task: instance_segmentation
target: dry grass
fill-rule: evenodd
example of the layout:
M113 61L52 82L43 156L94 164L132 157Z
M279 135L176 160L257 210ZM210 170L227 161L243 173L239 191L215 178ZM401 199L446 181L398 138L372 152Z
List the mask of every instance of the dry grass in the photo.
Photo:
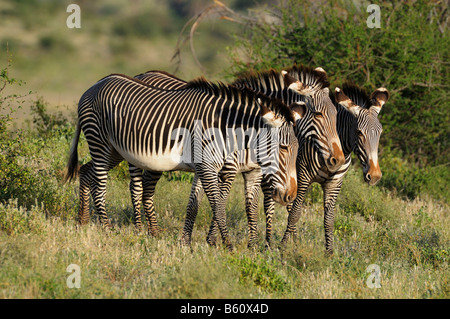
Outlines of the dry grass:
M0 283L0 297L5 298L449 298L448 266L449 218L447 208L428 200L402 201L395 198L388 199L387 206L401 207L400 211L392 211L389 220L368 221L361 215L348 216L350 231L336 234L336 255L331 258L325 257L324 250L322 219L318 202L307 208L299 226L299 239L284 250L265 250L263 243L263 226L261 222L259 247L252 251L246 248L246 222L243 210L242 179L238 178L228 204L229 215L233 225L230 229L236 248L232 254L222 247L214 248L208 246L205 241L210 219L210 211L206 200L202 203L194 233L192 249L180 246L178 240L184 219L184 210L190 186L187 182L160 180L156 196L159 222L163 231L156 239L136 232L130 220L131 209L126 181L111 180L109 184L108 210L117 227L112 231L104 231L95 221L79 230L73 218L45 217L43 207L33 207L30 211L21 210L13 203L0 206L0 220L3 226L0 243L1 264ZM66 266L77 263L81 269L81 289L69 289L66 284L68 274ZM379 264L381 288L371 290L366 283L369 274L365 269L371 264ZM277 207L275 223L275 241L279 241L285 225L286 215L282 207ZM353 171L349 180L358 179ZM8 220L14 220L15 224L7 224Z

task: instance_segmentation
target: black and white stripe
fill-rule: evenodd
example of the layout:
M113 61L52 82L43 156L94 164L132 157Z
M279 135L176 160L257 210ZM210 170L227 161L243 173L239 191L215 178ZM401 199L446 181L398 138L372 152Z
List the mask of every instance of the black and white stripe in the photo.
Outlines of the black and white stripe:
M201 79L188 82L185 88L174 90L154 87L143 82L123 75L113 74L102 79L84 93L80 100L78 110L79 121L68 165L67 180L76 176L78 170L77 145L79 134L83 131L87 140L92 160L87 167L79 170L89 181L89 186L98 213L103 224L111 226L105 210L106 179L108 171L124 159L135 166L153 172L159 172L173 170L193 170L200 180L213 210L213 220L218 226L225 244L231 248L226 225L225 202L227 197L219 182L219 174L227 160L240 152L251 152L257 166L268 167L274 164L273 158L262 150L274 149L276 145L270 145L272 130L275 126L281 151L285 147L287 152L274 152L279 158L292 157L291 165L279 167L277 172L266 170L266 177L272 186L274 197L278 194L281 201L289 200L292 192L291 185L282 184L286 176L295 176L295 162L298 146L292 127L295 112L279 101L270 99L252 92L233 88L220 83L212 83ZM250 131L248 138L243 134L238 142L239 147L228 149L225 133L228 128ZM212 128L214 133L210 139L205 141L205 133ZM190 134L177 134L185 131L193 133L189 140ZM225 172L231 176L236 172ZM80 208L80 213L85 211Z
M299 188L297 196L289 210L288 224L282 242L285 243L296 231L296 226L301 214L301 207L308 187L314 182L321 184L324 195L324 210L325 247L328 254L333 254L333 238L336 200L340 191L344 178L351 164L351 153L354 152L360 160L363 166L363 172L364 178L370 185L374 185L381 177L381 173L378 161L378 146L382 128L381 124L378 119L378 114L389 97L388 91L383 88L376 89L370 97L363 89L351 84L345 84L342 90L336 87L335 98L332 97L337 109L337 127L346 160L344 165L338 170L334 172L330 172L325 165L318 166L312 164L317 163L308 155L318 157L318 152L312 145L308 146L313 152L302 153L297 161L298 179Z

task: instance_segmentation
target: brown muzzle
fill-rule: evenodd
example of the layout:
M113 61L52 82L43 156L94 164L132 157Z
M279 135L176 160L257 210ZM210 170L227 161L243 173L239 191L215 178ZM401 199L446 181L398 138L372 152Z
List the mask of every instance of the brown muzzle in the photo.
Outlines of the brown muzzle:
M382 175L379 164L378 163L375 165L372 160L370 160L369 165L369 169L367 173L365 173L364 177L366 181L369 185L373 186L374 185L381 179Z

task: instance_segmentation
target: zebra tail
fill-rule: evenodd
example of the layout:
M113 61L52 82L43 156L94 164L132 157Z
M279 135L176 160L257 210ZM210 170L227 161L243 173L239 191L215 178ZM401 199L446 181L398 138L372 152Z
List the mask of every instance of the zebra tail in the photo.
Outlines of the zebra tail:
M67 166L66 173L64 180L64 183L69 182L77 178L79 172L78 157L78 153L77 149L78 147L78 143L81 131L81 127L79 122L77 122L77 126L75 135L71 146L69 158Z

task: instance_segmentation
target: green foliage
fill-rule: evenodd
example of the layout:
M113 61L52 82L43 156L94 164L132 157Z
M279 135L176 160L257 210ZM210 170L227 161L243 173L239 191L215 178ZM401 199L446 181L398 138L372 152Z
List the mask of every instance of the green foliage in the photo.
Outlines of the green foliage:
M429 266L433 268L445 267L449 260L450 252L449 248L441 242L441 236L434 230L422 230L410 236L411 237L408 247L409 262L413 265L418 265Z
M19 131L12 133L9 128L12 121L13 107L18 108L23 103L17 94L3 96L0 90L0 107L3 112L0 118L0 202L6 203L11 199L15 199L18 205L30 209L37 204L42 205L50 215L58 214L62 217L70 216L73 212L72 195L69 189L60 186L62 171L65 164L57 159L57 151L63 145L64 151L72 137L74 129L67 119L60 114L56 115L48 114L45 104L42 99L36 100L31 108L34 115L34 122L37 134L33 134L29 132ZM0 79L5 85L21 84L21 81L9 77L8 72L9 64L0 74ZM11 110L6 110L7 106L11 106Z
M381 157L380 161L380 165L383 175L379 185L396 191L398 195L411 199L415 198L421 194L428 194L441 201L448 203L450 196L450 191L447 186L450 182L450 167L446 164L434 166L435 167L428 166L420 168L414 163L409 162L401 157L394 155L390 152L385 151Z
M185 181L189 183L192 183L194 178L194 173L189 172L177 171L173 171L169 172L164 172L163 175L164 176L170 181L180 181L184 182Z
M28 158L26 153L22 148L24 138L22 132L18 132L14 137L9 130L12 119L13 109L7 110L10 105L16 103L20 106L20 102L17 95L3 95L3 89L8 85L12 85L21 82L9 76L9 72L10 61L8 61L8 65L0 71L0 82L2 83L0 89L0 179L0 201L5 201L11 198L18 198L23 199L28 196L27 193L28 188L34 183L34 179L30 169L25 164Z
M33 118L33 123L39 138L48 138L56 135L61 137L65 137L67 140L71 140L75 131L75 127L72 122L67 119L61 112L55 114L51 114L48 112L46 102L42 98L38 98L30 107Z
M277 270L280 265L276 260L266 259L257 255L255 259L245 255L240 258L230 257L230 263L238 266L240 272L239 281L243 284L250 282L263 289L270 292L288 292L291 288L284 276Z
M0 230L5 231L9 235L15 235L23 233L38 233L42 232L44 216L41 213L43 209L32 205L31 210L18 206L17 198L16 200L10 200L8 203L4 204L0 202Z
M380 86L386 87L391 93L390 99L379 115L384 128L380 146L403 152L403 157L410 162L418 163L420 168L427 164L448 164L450 147L448 138L450 134L448 82L449 74L449 49L450 45L448 30L443 30L446 5L440 2L432 2L421 0L408 3L383 2L379 4L381 8L381 28L369 29L366 23L368 14L364 5L358 6L354 2L339 0L327 1L320 4L310 1L289 0L276 8L275 22L261 19L248 25L243 34L236 37L235 46L229 50L233 66L231 71L234 75L245 71L265 69L273 67L282 68L290 65L294 62L324 68L335 85L340 85L346 80L350 80L371 91Z

